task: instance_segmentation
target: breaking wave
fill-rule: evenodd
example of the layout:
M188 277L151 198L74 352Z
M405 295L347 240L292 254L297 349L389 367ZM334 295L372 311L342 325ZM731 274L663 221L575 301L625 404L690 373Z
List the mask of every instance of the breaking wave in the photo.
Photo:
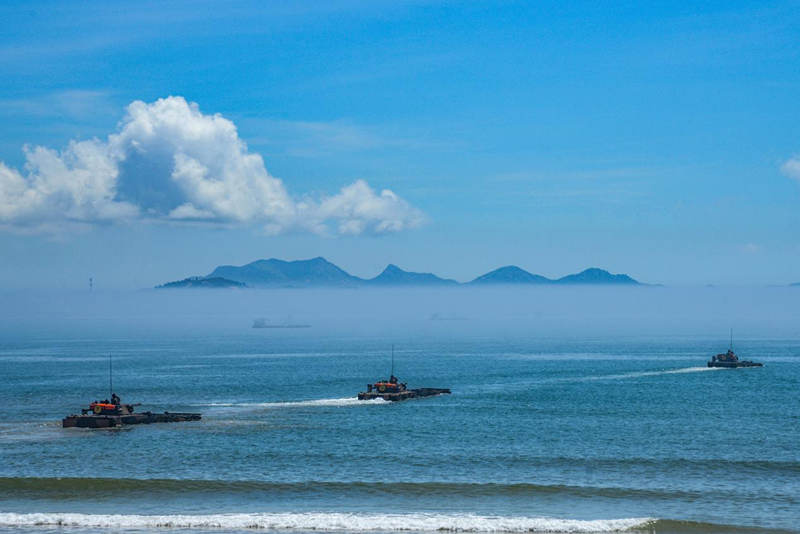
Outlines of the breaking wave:
M0 494L14 495L24 499L54 498L59 499L89 499L119 497L129 501L133 499L175 495L240 495L277 497L283 495L329 495L335 499L344 495L361 498L387 496L412 497L430 497L439 496L473 498L490 498L502 496L512 498L535 498L540 496L567 495L582 498L644 498L696 500L702 496L723 499L729 494L709 488L702 492L677 488L647 488L604 486L559 485L444 482L369 482L359 481L341 482L329 481L277 482L250 480L131 479L106 478L0 478ZM800 462L735 462L733 466L745 473L757 470L775 470L790 474L800 472ZM676 469L692 467L691 463L667 461L666 467ZM618 463L618 467L647 467L637 462ZM555 464L574 463L577 460L561 459ZM760 498L769 498L768 494Z
M0 513L0 526L11 527L69 527L123 529L161 529L165 528L188 529L269 530L343 532L385 532L398 531L421 532L529 533L545 532L552 533L598 533L627 531L638 528L647 528L656 520L649 518L632 518L585 520L538 517L519 517L485 516L469 514L373 514L351 513L312 513L257 513L190 515L116 515L65 513Z

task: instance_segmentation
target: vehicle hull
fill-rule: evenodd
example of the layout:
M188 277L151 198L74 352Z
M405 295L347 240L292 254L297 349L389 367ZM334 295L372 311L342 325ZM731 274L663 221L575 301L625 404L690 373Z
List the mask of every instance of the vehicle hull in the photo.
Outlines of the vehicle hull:
M707 367L726 368L757 367L761 367L764 365L762 363L749 361L738 361L734 362L718 361L714 362L711 361L707 362Z
M75 427L82 428L111 428L125 425L173 422L196 421L201 419L201 414L193 413L169 413L171 412L157 413L145 412L140 414L120 415L72 415L65 417L62 421L62 428L69 428Z
M451 393L450 389L444 388L420 388L416 389L409 389L397 392L382 392L377 391L367 392L360 392L358 395L358 400L372 400L381 398L387 401L400 401L415 398L425 397Z

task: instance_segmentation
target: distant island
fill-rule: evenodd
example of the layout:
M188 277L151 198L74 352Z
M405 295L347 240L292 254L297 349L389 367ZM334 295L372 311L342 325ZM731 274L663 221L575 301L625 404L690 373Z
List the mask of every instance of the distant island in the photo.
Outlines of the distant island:
M533 274L516 266L505 266L480 276L469 283L473 285L524 284L559 284L563 285L584 284L643 285L626 274L612 274L605 270L597 268L590 268L578 273L569 275L556 279L551 279L537 274Z
M322 257L312 259L289 261L274 259L259 260L240 266L227 265L219 266L206 276L196 276L156 286L160 289L179 288L204 288L257 287L287 288L298 287L355 287L442 286L555 285L645 285L625 274L613 274L603 269L593 268L554 279L531 273L517 266L504 266L480 276L469 282L461 283L451 279L442 278L434 274L406 271L391 263L377 277L366 279L352 275Z
M182 280L170 282L157 286L156 289L181 288L241 288L248 287L244 283L219 277L190 277Z

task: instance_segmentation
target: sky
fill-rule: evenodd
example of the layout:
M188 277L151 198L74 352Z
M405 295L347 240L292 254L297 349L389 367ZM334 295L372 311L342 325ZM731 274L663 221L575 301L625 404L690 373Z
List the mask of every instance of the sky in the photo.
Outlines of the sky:
M99 288L141 288L263 258L298 259L323 256L357 276L375 277L388 263L466 281L504 264L555 278L593 266L668 285L779 285L800 281L800 2L364 2L2 2L0 14L0 288L85 288L91 275Z

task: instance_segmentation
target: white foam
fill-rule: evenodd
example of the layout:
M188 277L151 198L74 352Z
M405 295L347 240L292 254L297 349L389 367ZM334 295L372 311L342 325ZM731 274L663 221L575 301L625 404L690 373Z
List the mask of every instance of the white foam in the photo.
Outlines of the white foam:
M346 397L344 398L318 399L299 401L272 402L254 403L212 403L204 404L205 406L222 407L239 407L262 408L308 407L309 406L335 406L333 407L348 406L365 405L385 403L384 399L380 398L364 401L358 400L357 397Z
M484 516L469 514L367 514L345 513L261 513L193 515L111 515L68 513L0 513L0 526L11 527L30 527L49 526L117 529L145 529L166 528L189 529L220 529L239 530L254 529L298 531L351 532L379 532L402 531L431 532L518 533L548 532L553 533L592 533L619 532L638 527L644 527L653 522L651 518L632 518L585 520L538 517L520 517Z
M636 378L640 377L655 376L674 374L692 373L696 372L715 371L721 368L707 367L697 367L692 367L668 370L635 372L619 374L584 377L581 380L595 380L618 379Z

